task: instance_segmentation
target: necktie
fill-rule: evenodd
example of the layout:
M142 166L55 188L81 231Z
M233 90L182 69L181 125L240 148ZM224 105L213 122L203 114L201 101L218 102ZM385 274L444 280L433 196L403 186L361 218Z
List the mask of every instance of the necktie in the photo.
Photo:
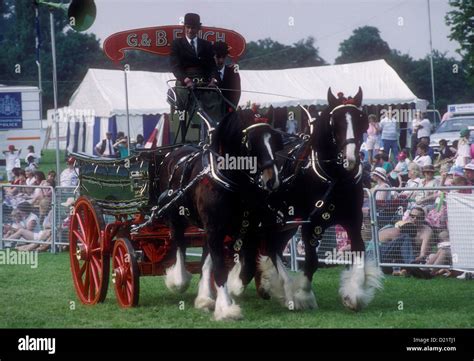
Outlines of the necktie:
M222 69L219 71L220 75L220 79L223 80L224 73L224 69Z
M193 49L197 56L197 48L195 42L196 39L191 39L191 45Z
M112 156L113 154L112 149L112 145L110 140L108 140L109 151L109 155Z

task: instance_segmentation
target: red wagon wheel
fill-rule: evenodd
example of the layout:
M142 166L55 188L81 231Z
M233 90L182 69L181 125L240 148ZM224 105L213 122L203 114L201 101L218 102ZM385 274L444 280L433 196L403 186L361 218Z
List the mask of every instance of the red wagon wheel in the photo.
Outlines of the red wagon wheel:
M101 232L104 228L104 220L101 212L94 202L86 197L82 196L76 200L71 220L69 232L70 252L70 260L72 275L77 295L82 303L91 305L104 301L107 293L110 269L110 260L109 255L105 253L101 246L102 246Z
M120 306L125 308L137 306L139 298L139 269L134 249L128 238L117 238L114 243L115 243L112 256L113 277L113 281L115 285L115 293Z

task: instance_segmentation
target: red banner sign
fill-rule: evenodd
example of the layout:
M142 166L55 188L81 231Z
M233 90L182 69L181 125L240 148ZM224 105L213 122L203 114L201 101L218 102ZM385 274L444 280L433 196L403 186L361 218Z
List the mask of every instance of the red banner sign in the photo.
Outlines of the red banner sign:
M125 50L141 50L160 55L169 55L171 51L171 44L173 40L184 36L184 26L174 25L169 26L165 26L135 29L116 33L110 36L105 40L103 45L104 51L108 58L114 61L119 61L123 59ZM234 31L220 28L210 27L202 27L197 36L211 42L224 41L229 45L229 56L237 59L242 55L245 50L246 44L245 40L241 35Z

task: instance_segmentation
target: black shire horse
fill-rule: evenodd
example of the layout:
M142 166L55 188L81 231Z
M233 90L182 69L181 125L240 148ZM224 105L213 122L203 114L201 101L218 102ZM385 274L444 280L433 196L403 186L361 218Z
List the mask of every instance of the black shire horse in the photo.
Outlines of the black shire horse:
M166 284L172 291L183 292L189 284L191 276L184 268L184 258L186 250L184 231L189 224L193 224L204 229L207 236L205 253L203 259L203 266L198 295L194 307L208 311L214 309L215 320L238 319L242 317L240 308L230 296L227 286L228 271L224 242L227 237L237 238L241 229L243 214L257 206L259 198L278 189L280 182L274 154L283 147L281 137L270 125L263 123L256 123L253 112L245 110L230 113L222 119L215 130L211 130L210 147L202 152L191 146L185 146L170 153L164 160L159 169L160 204L166 204L166 199L180 191L185 192L179 202L168 210L165 217L170 226L172 242L176 249L176 263L167 270ZM235 169L238 161L240 161L241 169ZM214 300L214 286L217 294ZM186 186L194 181L190 187Z
M361 180L362 171L358 154L364 133L368 126L368 119L359 108L362 102L362 90L360 89L353 99L337 98L328 90L328 107L314 120L310 120L310 136L301 142L290 154L284 153L285 163L281 172L283 183L278 191L271 195L269 203L285 215L291 214L294 219L301 219L306 221L302 226L302 234L305 250L304 272L294 279L289 276L282 262L282 253L288 241L296 232L297 228L277 225L268 226L259 234L260 244L255 258L255 249L250 241L244 240L243 263L240 278L243 285L248 284L254 273L259 295L264 298L275 297L292 309L305 309L318 307L311 285L313 276L318 267L317 247L326 229L332 225L339 224L345 228L351 241L351 252L344 258L352 263L342 274L339 293L345 306L353 310L358 310L367 305L373 298L376 289L381 288L381 280L382 274L374 262L365 259L365 248L361 233L363 216L362 207L364 195ZM243 287L230 291L236 295L242 292ZM249 238L256 236L249 234Z

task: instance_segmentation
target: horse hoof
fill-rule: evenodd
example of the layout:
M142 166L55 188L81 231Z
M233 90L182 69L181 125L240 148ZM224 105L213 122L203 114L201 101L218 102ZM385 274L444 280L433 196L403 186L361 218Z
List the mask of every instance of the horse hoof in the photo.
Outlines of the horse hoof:
M351 299L349 296L345 296L342 301L344 306L349 309L355 312L356 312L360 311L361 307L356 301Z
M214 312L214 320L219 321L230 321L241 320L243 317L240 306L236 304L232 304L225 307L216 307L215 311Z
M295 294L294 295L294 309L297 310L303 310L314 309L318 308L315 296L312 290L311 291L297 290Z
M171 275L167 274L165 281L166 286L171 292L181 294L179 293L184 293L188 288L189 287L192 276L189 272L186 272L182 278L177 280Z
M270 294L265 290L261 288L259 288L258 290L257 288L257 293L259 297L265 300L270 300L271 298Z
M215 300L212 299L208 297L197 297L195 300L194 305L196 309L199 309L204 311L207 312L213 311L215 308Z

